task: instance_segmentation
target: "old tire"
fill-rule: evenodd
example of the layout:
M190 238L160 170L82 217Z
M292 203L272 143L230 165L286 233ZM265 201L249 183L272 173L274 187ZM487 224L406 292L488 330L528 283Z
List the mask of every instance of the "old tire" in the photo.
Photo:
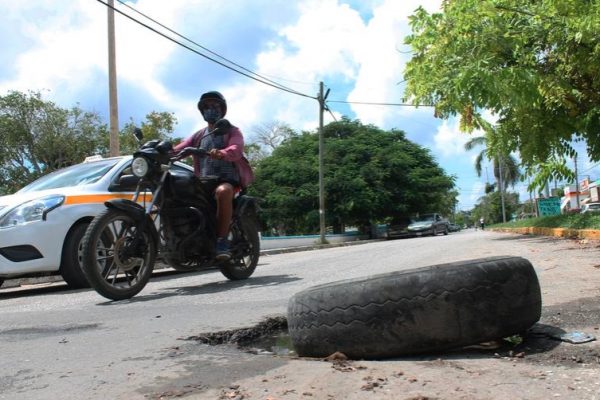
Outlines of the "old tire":
M354 359L373 359L444 350L500 338L523 332L539 320L541 312L541 292L536 274L529 260L518 257L504 256L430 266L315 286L295 294L288 302L288 328L295 349L300 356L313 357L324 357L338 351Z

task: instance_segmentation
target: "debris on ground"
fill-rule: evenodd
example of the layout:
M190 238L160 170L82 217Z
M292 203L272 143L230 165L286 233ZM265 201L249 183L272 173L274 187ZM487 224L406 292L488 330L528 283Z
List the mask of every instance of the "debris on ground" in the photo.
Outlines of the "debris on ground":
M274 317L269 317L252 327L208 333L203 333L185 338L184 340L193 340L198 341L204 344L214 345L231 344L236 344L242 346L246 345L258 339L267 335L287 330L287 319L281 315Z
M571 332L556 336L552 336L556 339L565 342L573 344L578 344L590 342L596 340L595 336L582 332Z

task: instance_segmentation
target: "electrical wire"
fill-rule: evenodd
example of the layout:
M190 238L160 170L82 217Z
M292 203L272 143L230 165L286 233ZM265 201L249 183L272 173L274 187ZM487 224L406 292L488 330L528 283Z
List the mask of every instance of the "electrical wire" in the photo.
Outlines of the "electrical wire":
M260 79L256 77L260 75L250 72L244 72L230 66L214 58L202 53L179 41L161 32L145 23L110 5L102 0L97 0L97 1L127 18L136 23L174 43L188 50L228 69L242 75L261 83L286 92L313 99L318 99L314 96L311 96L294 90L281 85L262 77ZM217 56L237 66L238 65L213 52L210 52ZM186 38L189 41L198 46L199 45ZM160 24L158 24L166 29L171 30ZM182 35L176 34L183 38L185 38ZM245 68L238 66L238 68L242 68L247 71ZM153 20L148 17L148 19ZM257 75L253 76L251 74Z
M115 0L119 3L133 11L138 14L170 32L179 37L187 41L217 57L247 72L254 75L283 88L284 86L270 79L264 75L259 74L247 68L228 59L185 36L168 27L156 20L127 4L121 0Z
M225 62L218 61L214 58L202 53L179 41L165 34L135 18L101 0L96 0L107 7L112 9L127 18L136 23L174 43L192 52L231 70L256 81L292 94L313 99L318 101L318 97L308 95L285 86L263 75L257 73L243 66L228 59L168 27L156 20L127 4L121 0L117 0L117 2L180 38L200 48ZM338 103L368 105L387 106L424 107L435 107L432 105L417 105L405 103L395 103L359 102L336 100L329 100L330 103ZM228 63L236 67L236 69L224 63Z
M417 105L406 103L385 103L367 102L351 101L333 100L329 100L326 102L335 103L355 104L364 105L368 105L389 106L395 106L416 107L436 107L433 105Z

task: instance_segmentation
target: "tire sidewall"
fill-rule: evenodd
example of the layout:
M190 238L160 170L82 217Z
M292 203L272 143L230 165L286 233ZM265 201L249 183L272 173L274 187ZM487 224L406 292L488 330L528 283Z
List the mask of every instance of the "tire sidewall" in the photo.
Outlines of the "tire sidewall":
M85 275L91 286L101 295L112 300L121 300L133 297L143 289L149 280L151 276L156 258L157 248L157 244L150 228L146 228L145 234L148 239L148 243L150 254L150 260L148 264L141 275L138 275L138 281L134 285L127 289L118 289L107 283L101 275L100 271L97 266L95 252L97 242L102 240L102 234L107 222L119 217L135 221L131 215L122 210L109 208L105 210L92 221L84 236L83 243L83 263L82 268Z

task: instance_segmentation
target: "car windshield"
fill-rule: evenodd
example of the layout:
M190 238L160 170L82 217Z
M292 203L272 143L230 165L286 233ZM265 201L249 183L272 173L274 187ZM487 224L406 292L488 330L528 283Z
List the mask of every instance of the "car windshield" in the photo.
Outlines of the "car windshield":
M414 220L416 222L430 222L435 220L435 218L434 214L425 214L418 217L415 217Z
M29 184L18 191L20 193L67 187L77 186L89 184L96 182L101 178L118 163L119 159L111 159L94 162L78 164L73 166L58 170L42 177Z
M600 209L600 203L598 204L589 204L588 207L590 209Z

